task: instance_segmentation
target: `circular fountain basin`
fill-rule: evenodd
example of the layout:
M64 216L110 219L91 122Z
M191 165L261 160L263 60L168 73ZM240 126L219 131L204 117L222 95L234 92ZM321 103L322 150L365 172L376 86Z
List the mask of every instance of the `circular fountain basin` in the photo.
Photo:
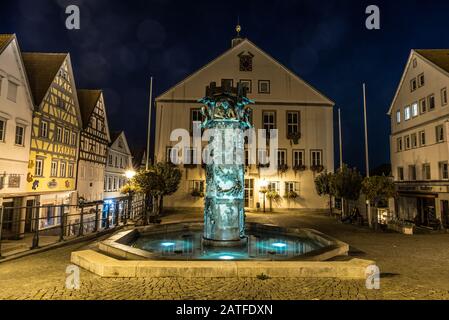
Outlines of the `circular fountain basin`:
M276 226L253 223L246 223L247 240L241 246L215 247L206 245L203 240L203 223L180 223L175 224L158 225L136 228L132 230L120 232L107 240L100 243L100 250L110 255L127 260L146 260L213 261L280 261L301 260L324 261L336 256L347 255L348 245L312 229L284 228Z

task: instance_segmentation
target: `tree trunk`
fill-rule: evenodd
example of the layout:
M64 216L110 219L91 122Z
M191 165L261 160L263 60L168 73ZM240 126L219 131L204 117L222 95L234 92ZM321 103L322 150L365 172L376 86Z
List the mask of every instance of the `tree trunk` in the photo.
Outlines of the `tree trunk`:
M163 195L161 195L159 199L159 202L158 215L161 215L163 212Z
M334 215L333 214L332 199L332 195L329 195L329 202L330 216Z

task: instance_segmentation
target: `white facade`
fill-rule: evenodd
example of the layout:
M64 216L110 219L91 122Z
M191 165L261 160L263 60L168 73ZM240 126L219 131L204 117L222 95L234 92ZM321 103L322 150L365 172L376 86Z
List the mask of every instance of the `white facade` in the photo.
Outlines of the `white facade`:
M0 43L0 205L3 198L14 197L24 195L26 191L28 166L30 151L31 129L33 110L33 105L25 70L22 60L19 46L15 35L1 35L5 41L2 47Z
M448 227L449 223L449 175L448 171L449 149L448 129L449 109L447 90L449 89L449 69L445 66L449 65L449 50L412 50L402 78L389 112L391 119L391 136L390 141L392 170L399 194L396 204L396 214L398 218L414 221L421 225L432 225L437 219Z
M279 130L279 150L288 168L286 172L268 176L262 174L256 165L247 166L245 180L246 208L255 208L263 203L262 196L259 192L259 182L264 179L272 185L281 197L280 201L273 204L273 209L304 208L316 208L323 209L328 207L328 200L317 195L314 184L314 179L318 173L311 170L313 166L330 171L334 171L333 120L333 109L334 103L271 57L247 39L237 39L236 45L219 57L164 93L156 99L156 134L155 157L158 162L167 162L167 149L178 143L170 141L170 135L173 130L181 128L191 131L191 123L196 120L198 109L202 105L196 101L205 96L205 88L212 82L216 82L219 87L223 81L231 81L234 88L239 81L245 82L249 88L248 97L254 100L252 122L256 129L275 128ZM205 191L205 170L199 165L193 168L179 167L182 171L182 180L179 190L165 201L165 206L177 208L188 207L202 207L204 199L196 196L193 191ZM287 137L288 118L293 115L294 120L289 122L302 134L297 144ZM285 195L289 186L300 196L295 199L287 199ZM305 170L293 170L294 166L298 167L305 166Z
M104 199L106 200L125 196L120 191L123 186L127 183L126 172L127 171L132 169L132 156L124 132L112 134L111 137L112 143L108 149L107 158L107 163L104 178Z

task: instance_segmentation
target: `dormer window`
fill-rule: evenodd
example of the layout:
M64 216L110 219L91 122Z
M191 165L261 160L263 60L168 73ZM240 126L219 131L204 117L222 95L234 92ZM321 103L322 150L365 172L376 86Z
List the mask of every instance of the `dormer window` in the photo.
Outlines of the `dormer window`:
M251 72L253 69L253 59L254 55L249 52L245 53L242 52L239 56L240 62L240 71L243 72Z

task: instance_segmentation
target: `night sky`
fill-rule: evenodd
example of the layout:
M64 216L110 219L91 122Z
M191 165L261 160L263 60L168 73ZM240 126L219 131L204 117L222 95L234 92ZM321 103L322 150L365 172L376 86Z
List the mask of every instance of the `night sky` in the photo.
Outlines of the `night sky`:
M152 74L155 79L155 95L158 95L222 53L229 48L238 16L243 29L242 34L333 100L342 109L344 162L364 170L362 82L366 82L368 107L371 168L389 162L389 119L387 113L411 48L449 48L447 16L449 1L318 1L310 0L234 1L116 0L1 0L0 21L0 33L16 33L23 51L56 52L70 52L78 88L104 88L111 130L125 130L131 147L145 147L149 78ZM78 4L81 11L81 30L72 31L65 29L65 7L70 4ZM370 31L365 28L365 8L371 4L379 5L381 13L381 30ZM338 128L335 120L335 137L336 165L338 165Z

